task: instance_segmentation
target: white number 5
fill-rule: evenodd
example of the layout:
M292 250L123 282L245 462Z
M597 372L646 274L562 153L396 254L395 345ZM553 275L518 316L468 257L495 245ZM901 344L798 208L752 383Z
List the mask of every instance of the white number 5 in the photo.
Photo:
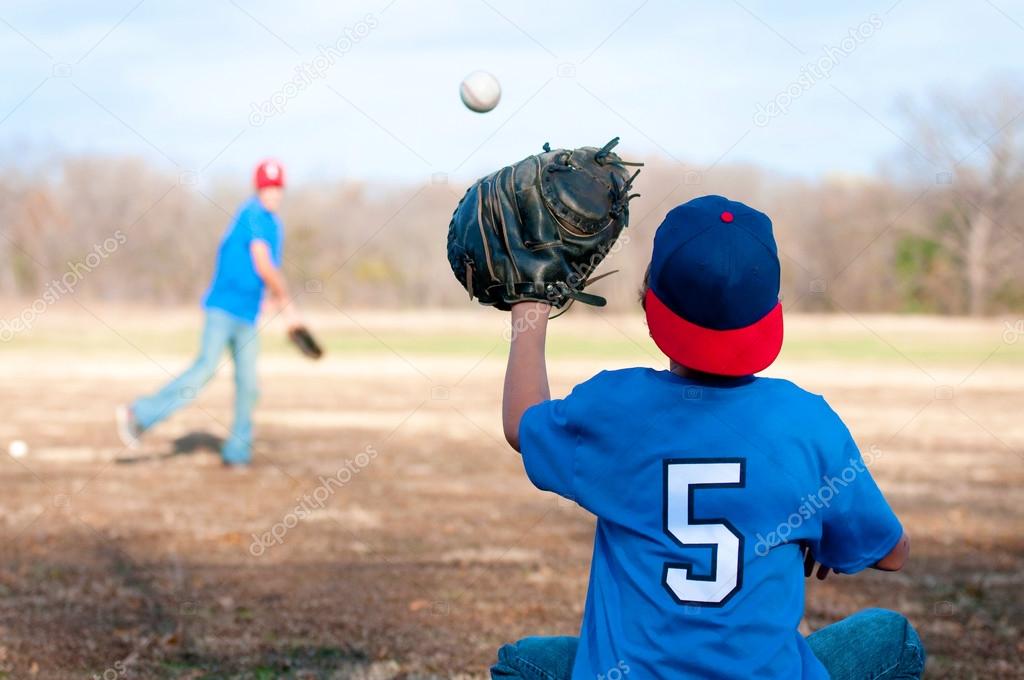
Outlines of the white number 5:
M701 606L722 606L741 588L744 538L728 520L723 518L698 519L694 517L694 494L697 489L740 488L745 486L745 460L741 458L707 458L703 459L669 459L664 461L664 531L681 547L711 549L710 573L696 576L692 570L694 564L685 562L667 562L664 566L662 581L667 590L678 603Z

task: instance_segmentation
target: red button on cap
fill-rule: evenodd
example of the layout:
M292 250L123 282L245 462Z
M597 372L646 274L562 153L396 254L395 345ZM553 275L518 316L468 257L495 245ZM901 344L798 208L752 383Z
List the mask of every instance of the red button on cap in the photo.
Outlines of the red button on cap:
M733 222L734 218L733 213L726 211L721 214L720 218L724 223L729 223Z

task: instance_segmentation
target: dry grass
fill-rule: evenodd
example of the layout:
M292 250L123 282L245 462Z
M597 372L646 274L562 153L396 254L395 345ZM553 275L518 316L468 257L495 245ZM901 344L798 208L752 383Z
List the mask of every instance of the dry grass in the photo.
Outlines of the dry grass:
M226 473L208 449L230 419L230 380L222 375L197 403L156 430L139 453L122 451L111 428L111 407L157 384L186 363L198 316L190 311L160 314L104 308L91 315L50 313L33 331L2 348L5 370L0 379L0 441L23 438L31 448L26 458L1 457L0 677L401 677L482 675L501 642L528 634L572 633L582 612L593 520L574 506L532 489L500 435L499 394L504 351L498 314L365 314L319 319L332 353L318 366L291 355L268 337L256 463L248 473ZM1001 343L1002 323L880 318L794 318L789 325L793 351L773 370L826 395L864 446L880 446L874 473L915 539L912 565L901 574L868 573L809 585L808 620L813 628L865 606L887 606L905 611L921 631L930 653L930 678L1020 678L1024 507L1024 427L1020 415L1024 367L1018 346ZM562 348L551 366L556 393L604 367L657 361L637 318L575 315L555 323L553 342ZM251 554L252 535L268 531L368 446L374 458L258 557ZM572 338L609 338L572 359ZM462 351L447 351L445 337L470 337Z

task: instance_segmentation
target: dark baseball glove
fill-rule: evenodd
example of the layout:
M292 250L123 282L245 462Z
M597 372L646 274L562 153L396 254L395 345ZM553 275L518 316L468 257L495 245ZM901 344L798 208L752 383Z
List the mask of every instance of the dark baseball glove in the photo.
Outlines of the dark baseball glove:
M297 326L290 329L288 335L289 339L299 350L304 355L312 359L318 359L322 357L323 351L320 345L305 326Z
M619 141L617 137L604 146L553 150L545 143L543 153L529 157L478 180L463 196L453 215L448 234L448 256L455 278L482 304L508 310L513 303L528 300L544 301L559 309L575 300L602 307L606 299L584 291L594 270L605 257L628 222L629 189L640 170L631 173L627 166L643 165L624 161L611 151Z

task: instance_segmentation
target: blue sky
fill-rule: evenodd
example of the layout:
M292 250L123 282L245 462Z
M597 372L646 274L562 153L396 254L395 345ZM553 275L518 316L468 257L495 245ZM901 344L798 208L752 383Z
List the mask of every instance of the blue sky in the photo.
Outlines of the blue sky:
M621 134L626 155L660 154L702 167L719 161L756 163L780 172L812 178L831 173L868 174L900 151L905 124L898 102L943 88L968 92L991 78L1024 76L1024 2L1006 0L955 2L914 0L843 3L645 0L594 1L408 0L272 2L268 0L135 0L82 3L18 0L0 4L0 148L8 157L87 152L144 156L170 172L196 172L203 183L248 172L254 161L269 154L282 158L297 181L351 177L417 182L438 173L469 179L533 151L547 140L557 147L600 143ZM457 97L460 78L478 68L496 73L505 91L499 108L485 116L466 111ZM252 108L276 96L284 105L259 121ZM807 77L806 67L826 59L830 75ZM288 82L304 77L308 86L282 99ZM785 113L756 117L771 102L785 103ZM313 60L334 45L333 64Z

